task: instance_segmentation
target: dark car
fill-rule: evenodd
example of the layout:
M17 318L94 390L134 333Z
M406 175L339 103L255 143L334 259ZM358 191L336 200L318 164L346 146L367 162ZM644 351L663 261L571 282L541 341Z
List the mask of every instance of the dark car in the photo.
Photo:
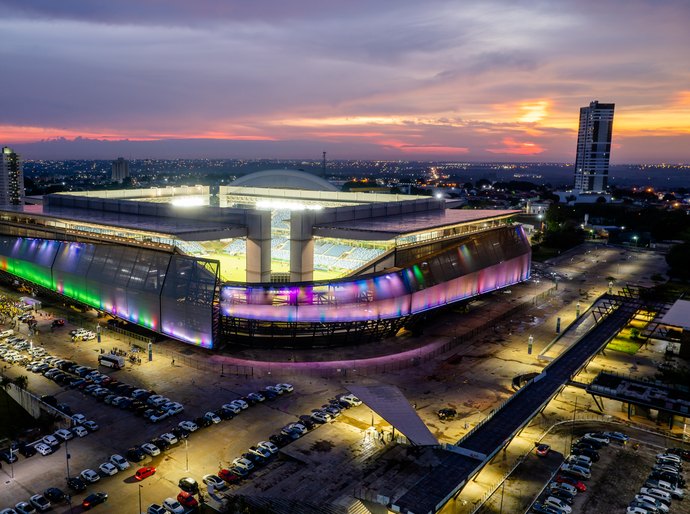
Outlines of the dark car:
M671 454L677 455L677 456L681 457L681 459L686 461L690 461L690 450L688 450L680 448L668 448L666 451Z
M439 419L442 420L451 420L455 418L457 414L457 410L450 408L441 408L437 413Z
M213 422L205 417L198 417L194 419L194 422L197 426L202 427L206 427L210 426Z
M263 389L259 391L259 395L260 394L266 398L267 400L271 400L277 397L279 395L275 392L270 390L268 390Z
M90 509L100 504L105 503L108 499L108 494L104 492L97 492L89 495L83 500L82 505L82 509L86 510Z
M649 474L648 478L653 479L662 480L668 482L675 487L681 487L681 488L685 486L685 480L680 476L676 474L665 471L654 470Z
M254 453L248 452L243 454L242 453L242 457L254 463L255 465L260 466L266 463L268 459L262 456L261 456Z
M235 413L228 409L223 408L220 408L215 412L221 419L226 420L233 419L235 415Z
M535 447L535 451L538 456L543 457L547 457L549 454L551 449L550 445L546 444L539 444Z
M132 447L127 450L126 455L127 459L133 462L139 462L145 459L145 455L146 455L144 451L137 447Z
M188 477L182 477L178 483L178 487L183 491L187 492L191 494L198 494L199 490L199 486L195 479Z
M166 450L170 448L170 443L162 439L158 438L154 438L149 442L157 447L162 451Z
M172 433L179 439L187 439L189 435L189 431L186 430L178 426L179 427L174 427L169 431Z
M86 489L86 485L84 481L80 478L78 477L72 477L67 479L67 484L69 488L77 492L81 492L85 490Z
M281 434L274 434L269 437L269 441L275 444L276 446L281 447L285 446L289 443L292 442L292 438L288 436Z
M4 451L0 452L0 459L8 464L16 462L19 459L14 451L11 451L7 450L9 451Z
M54 319L51 324L52 327L61 327L65 325L65 320L60 318L56 319Z
M604 445L604 443L599 441L595 439L580 439L574 444L577 446L589 446L596 450L597 450L601 449Z
M44 491L43 495L50 501L54 503L60 502L66 499L66 494L60 489L55 487L51 487Z
M41 400L45 403L53 407L55 407L58 403L57 399L53 396L51 395L43 395L42 397L41 395Z
M588 447L576 446L572 448L571 453L575 455L581 455L591 458L592 462L596 462L600 460L600 456L597 451Z
M303 425L309 430L313 430L316 426L317 424L313 421L309 415L302 415L300 416L299 417L300 421L299 422Z
M37 452L34 446L29 445L25 444L21 444L18 449L19 453L25 457L30 457L36 454Z
M69 416L70 416L74 413L73 412L71 408L68 404L62 403L60 403L56 406L57 410L58 410Z
M78 388L82 388L86 385L86 381L82 378L75 378L77 377L73 378L69 384L69 387L73 389Z

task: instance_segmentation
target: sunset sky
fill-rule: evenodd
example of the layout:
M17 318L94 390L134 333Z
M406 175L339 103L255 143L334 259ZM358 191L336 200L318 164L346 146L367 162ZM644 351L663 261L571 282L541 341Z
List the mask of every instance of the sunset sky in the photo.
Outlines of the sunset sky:
M578 109L593 100L616 103L612 163L657 162L690 162L690 2L686 0L574 0L436 1L431 0L0 0L0 145L16 146L26 158L200 157L249 158L319 158L323 149L334 159L432 159L466 161L574 161Z

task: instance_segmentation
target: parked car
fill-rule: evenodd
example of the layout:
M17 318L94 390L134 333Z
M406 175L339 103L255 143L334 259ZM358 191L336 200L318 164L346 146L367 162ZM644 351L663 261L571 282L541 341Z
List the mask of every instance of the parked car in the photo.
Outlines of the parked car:
M99 481L100 480L100 476L96 471L87 468L80 473L80 477L86 482L89 483L95 483Z
M612 432L603 432L603 436L607 437L611 441L613 441L625 445L629 440L629 436L621 432L614 431Z
M266 449L272 453L277 453L279 449L276 445L271 442L267 441L262 441L257 444L257 447L265 448Z
M67 486L71 489L77 492L83 492L86 488L86 484L81 478L77 477L71 477L67 479Z
M210 411L205 413L203 417L214 424L217 424L221 422L221 420L219 416L217 416L214 412L210 412Z
M104 462L106 463L102 463L99 467L99 471L105 476L112 476L118 473L119 469L115 465L110 462Z
M118 454L114 454L109 458L110 463L117 467L121 471L129 468L130 464L124 457Z
M183 506L187 508L194 508L198 507L198 502L195 497L191 494L182 490L177 496L177 501Z
M574 476L581 479L588 479L592 476L589 470L581 466L566 463L562 465L560 469L564 473Z
M134 462L139 462L145 459L145 455L146 455L144 451L137 447L133 447L127 450L126 455L128 460Z
M193 432L197 430L199 428L198 427L194 422L185 420L178 423L178 426L183 429L189 432Z
M282 390L285 393L290 393L294 391L294 389L293 385L286 383L280 383L275 385L275 387Z
M34 449L35 448L37 452L44 456L51 455L49 454L53 453L53 448L49 445L41 442L34 445Z
M199 490L198 484L194 478L188 477L182 477L178 482L178 487L183 491L193 494L198 494Z
M439 419L443 421L448 420L452 420L456 418L457 412L455 409L449 408L442 408L437 411L437 415ZM341 400L345 398L346 397L342 397Z
M82 426L77 426L71 429L73 434L80 438L87 436L90 433L87 429Z
M610 439L603 434L596 432L587 433L583 436L583 440L596 441L605 446L609 445Z
M37 511L44 512L50 510L52 505L50 501L43 495L39 494L35 494L29 498L29 502Z
M90 509L100 504L105 503L108 499L108 494L104 492L97 492L89 495L83 500L82 504L82 508L86 510Z
M174 445L178 443L178 439L174 434L170 433L165 433L160 436L160 439L167 441L170 445Z
M551 447L547 444L538 444L535 448L535 452L537 456L543 457L547 457L550 452Z
M217 475L211 474L207 474L202 479L203 483L214 488L214 490L223 490L227 488L227 484L224 479Z
M174 514L184 514L185 509L180 503L180 502L173 498L169 497L164 500L162 505L169 513Z
M161 505L155 503L150 505L147 509L146 514L167 514L168 511Z
M237 474L233 473L230 469L222 469L218 472L218 476L228 483L236 483L240 481L241 477Z
M66 497L64 492L60 488L52 487L45 490L43 494L50 502L57 503L63 501Z
M151 456L156 456L161 454L160 450L156 445L149 443L145 443L140 446L140 447L144 452Z
M156 472L156 468L152 466L148 466L140 468L135 472L135 479L140 481L145 479L155 474Z

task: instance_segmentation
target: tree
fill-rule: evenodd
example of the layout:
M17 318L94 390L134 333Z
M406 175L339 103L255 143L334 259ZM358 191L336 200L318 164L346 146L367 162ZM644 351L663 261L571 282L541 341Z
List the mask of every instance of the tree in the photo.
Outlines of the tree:
M669 266L669 275L672 277L684 280L690 279L690 268L687 264L690 260L690 242L685 242L685 243L674 245L666 256L666 261Z
M17 388L22 389L26 389L28 385L28 377L25 375L20 375L12 380L12 382Z

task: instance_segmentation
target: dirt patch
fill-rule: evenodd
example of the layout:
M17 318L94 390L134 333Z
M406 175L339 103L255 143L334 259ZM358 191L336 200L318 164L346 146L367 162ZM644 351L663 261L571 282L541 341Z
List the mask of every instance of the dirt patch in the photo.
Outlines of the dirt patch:
M314 442L310 448L310 450L319 452L323 452L325 453L329 452L333 449L335 445L331 441L323 440L319 440Z
M654 462L654 457L643 452L636 452L631 447L610 446L600 451L601 460L592 466L592 477L587 483L588 491L578 496L573 506L573 513L590 514L598 514L608 512L623 512L643 484Z

